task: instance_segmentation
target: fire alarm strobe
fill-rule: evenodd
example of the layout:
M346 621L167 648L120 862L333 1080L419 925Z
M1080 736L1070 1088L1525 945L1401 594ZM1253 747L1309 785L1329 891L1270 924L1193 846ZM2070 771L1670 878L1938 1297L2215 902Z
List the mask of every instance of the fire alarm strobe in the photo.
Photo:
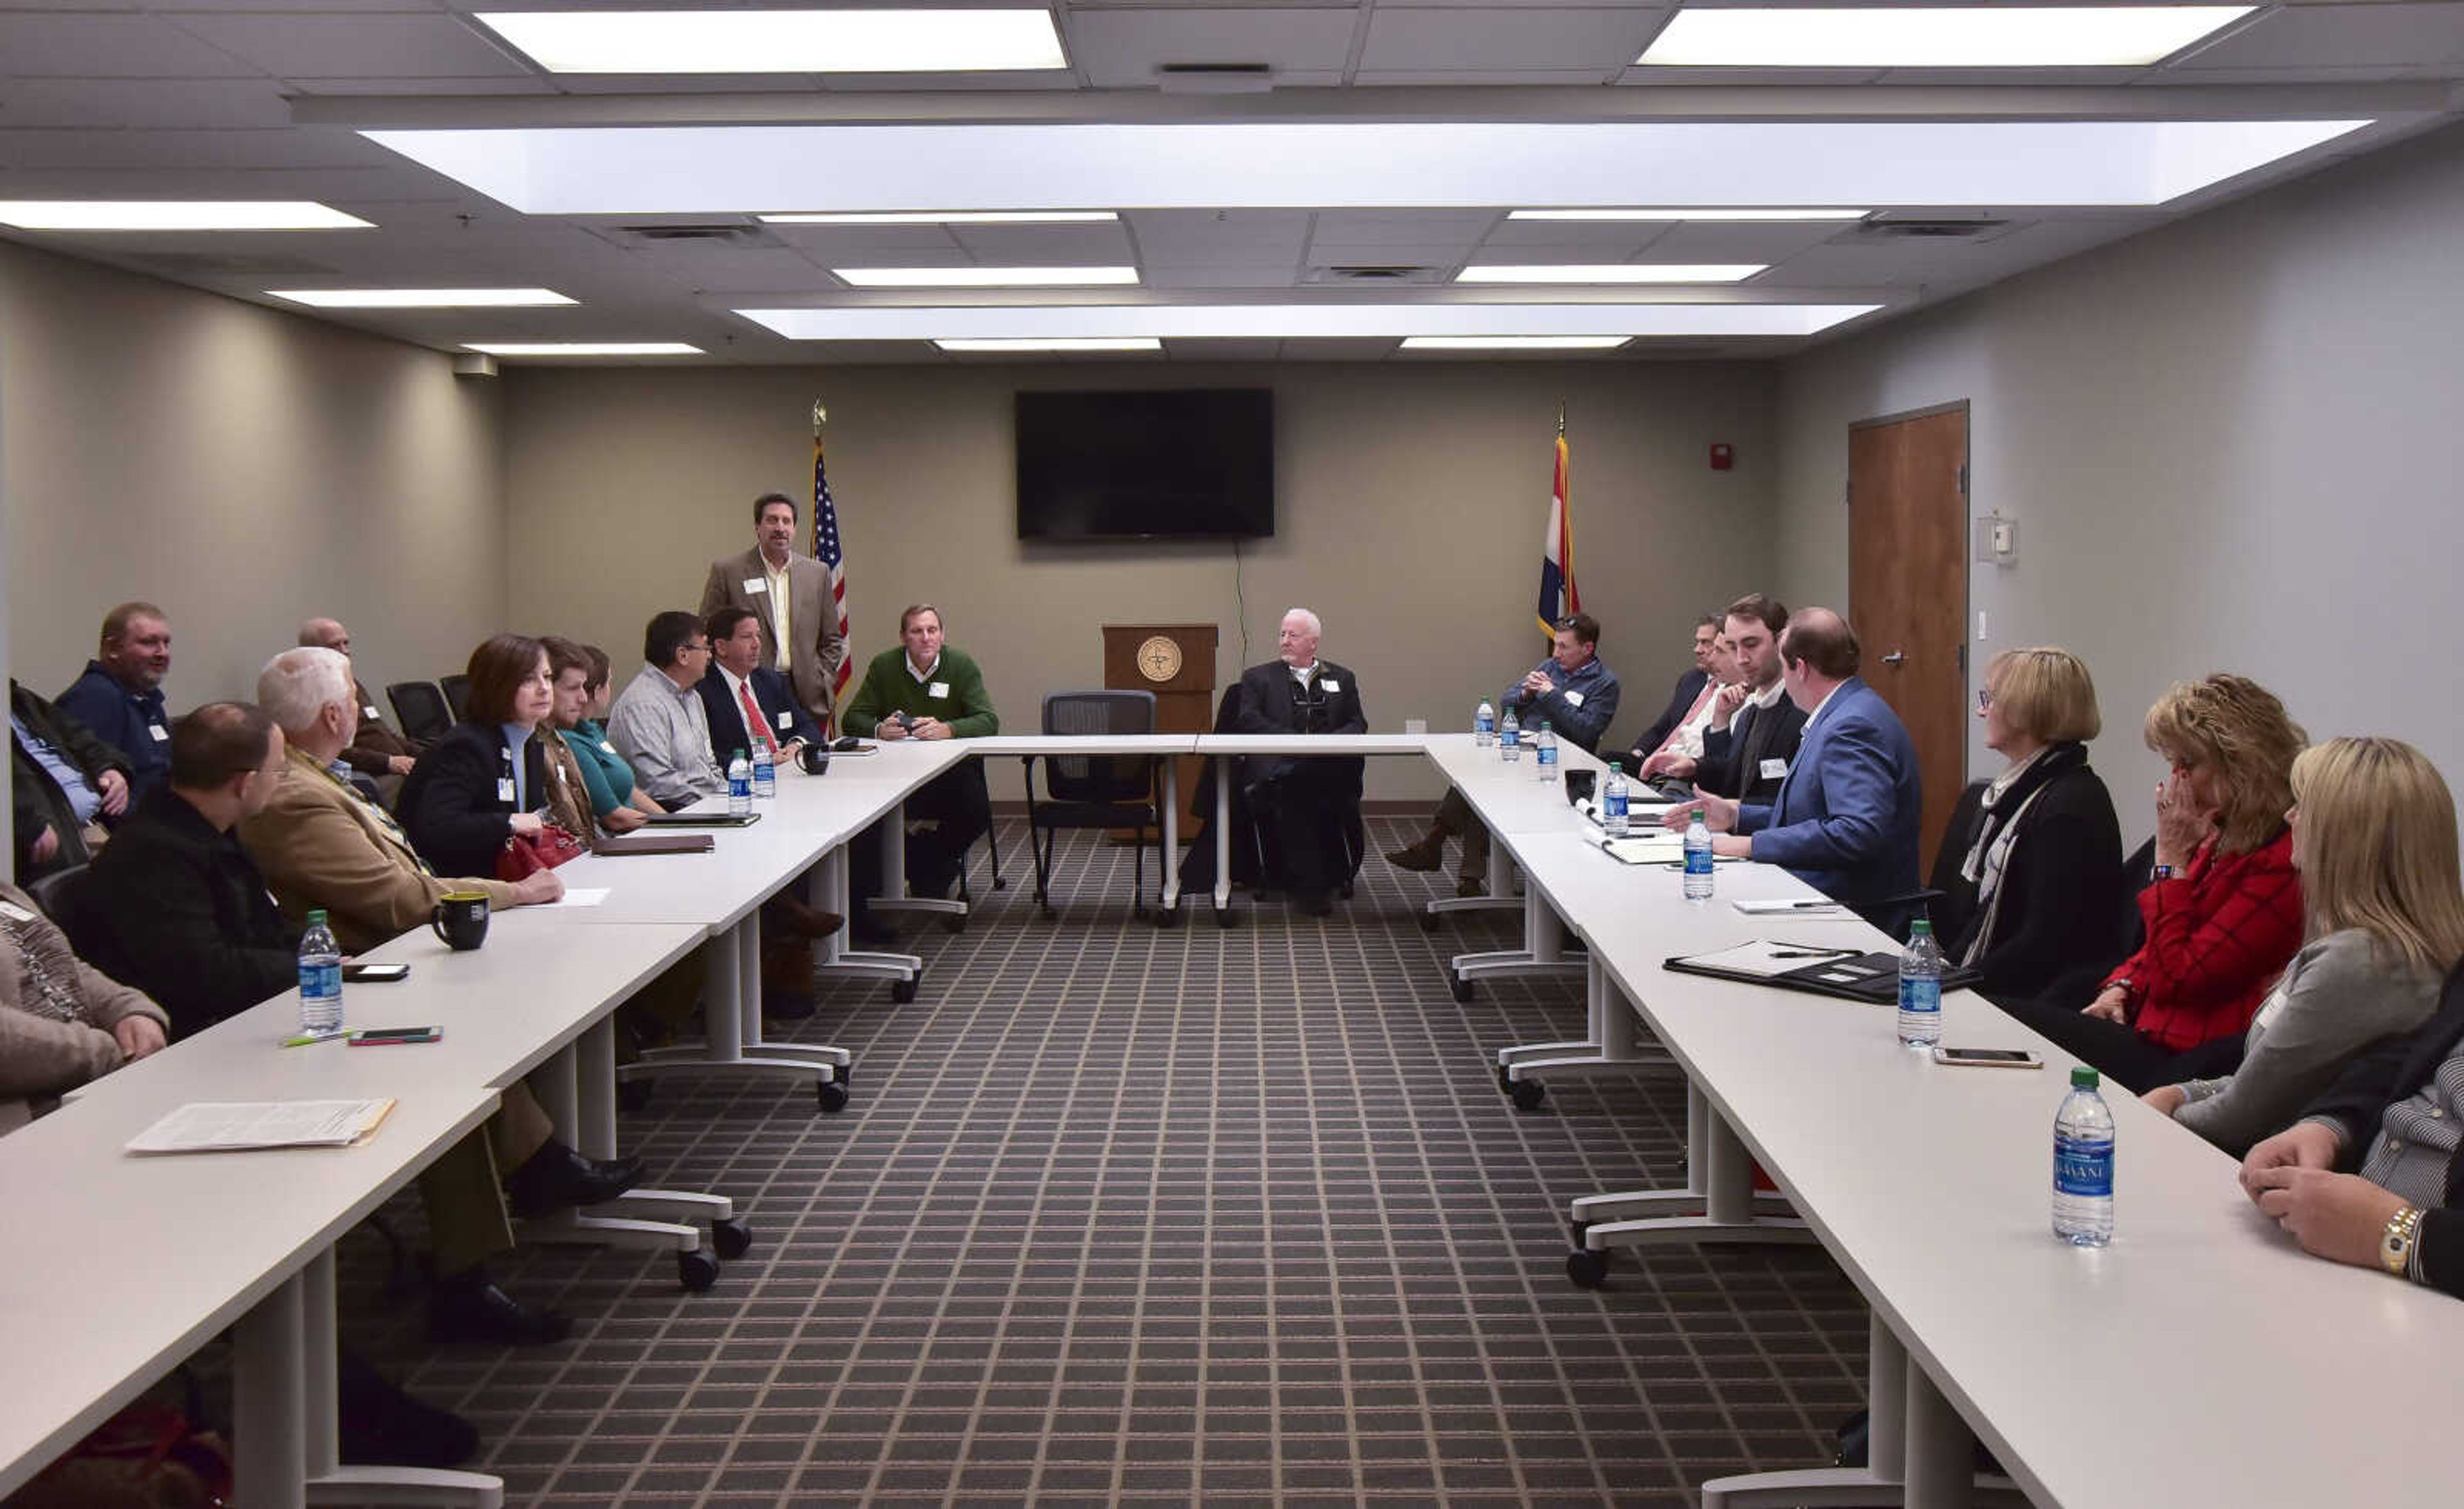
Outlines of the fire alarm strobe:
M1714 443L1709 448L1709 464L1712 470L1726 471L1732 469L1734 457L1733 446L1724 443Z

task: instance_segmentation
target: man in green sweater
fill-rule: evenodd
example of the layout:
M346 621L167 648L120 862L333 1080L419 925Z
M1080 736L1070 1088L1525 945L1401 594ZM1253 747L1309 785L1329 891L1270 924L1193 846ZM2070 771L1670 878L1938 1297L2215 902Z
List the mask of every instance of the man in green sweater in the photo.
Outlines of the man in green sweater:
M901 646L874 656L841 718L845 733L886 740L981 737L998 733L999 721L977 664L967 654L946 645L938 610L928 603L909 606L901 616ZM968 761L952 768L909 797L905 813L910 820L934 820L935 825L906 839L906 864L911 891L916 896L946 897L957 877L967 850L991 825L985 776L976 761ZM878 884L877 839L869 834L851 858L851 882L861 896Z

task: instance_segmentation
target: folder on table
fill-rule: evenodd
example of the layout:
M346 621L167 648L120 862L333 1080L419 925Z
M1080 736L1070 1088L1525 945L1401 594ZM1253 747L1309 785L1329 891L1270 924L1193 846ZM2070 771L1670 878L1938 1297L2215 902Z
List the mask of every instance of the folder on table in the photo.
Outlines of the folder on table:
M1708 954L1669 957L1662 962L1666 970L1875 1004L1897 1003L1900 954L1892 951L1866 952L1770 940L1758 940ZM1972 985L1981 975L1975 970L1946 964L1941 982L1946 992Z
M592 842L591 851L594 855L610 856L709 853L715 850L715 839L707 833L682 833L661 834L645 833L597 838Z

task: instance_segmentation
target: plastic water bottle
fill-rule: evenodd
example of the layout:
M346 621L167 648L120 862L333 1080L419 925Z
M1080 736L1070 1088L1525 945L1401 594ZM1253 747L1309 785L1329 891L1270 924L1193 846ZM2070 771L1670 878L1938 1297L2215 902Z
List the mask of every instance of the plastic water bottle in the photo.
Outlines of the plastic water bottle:
M1521 747L1521 725L1510 706L1505 713L1499 731L1499 747L1503 760L1510 763L1519 761Z
M1624 838L1628 833L1630 788L1618 762L1612 759L1601 796L1601 821L1604 832L1611 839Z
M1534 739L1535 779L1545 782L1556 779L1559 772L1559 751L1558 742L1550 724L1545 719L1537 722Z
M298 953L298 977L300 999L300 1034L326 1038L341 1031L343 1022L341 954L323 908L310 911Z
M752 770L752 793L755 798L764 799L775 798L777 791L774 760L770 747L766 741L757 743L751 753Z
M2052 1221L2054 1233L2075 1246L2102 1247L2110 1242L2114 1222L2114 1122L2109 1108L2099 1092L2100 1075L2095 1068L2082 1065L2072 1069L2072 1089L2062 1103L2056 1118Z
M1497 743L1497 725L1494 705L1485 697L1476 708L1473 722L1473 730L1476 748L1487 748Z
M1715 865L1711 835L1702 809L1697 807L1691 814L1683 838L1683 896L1690 903L1705 903L1712 899L1715 887Z
M1897 1026L1898 1038L1903 1046L1928 1048L1941 1040L1941 990L1942 957L1928 920L1921 917L1913 924L1911 935L1900 960Z
M750 815L752 802L752 779L751 769L744 752L739 749L733 756L727 770L730 817L741 818Z

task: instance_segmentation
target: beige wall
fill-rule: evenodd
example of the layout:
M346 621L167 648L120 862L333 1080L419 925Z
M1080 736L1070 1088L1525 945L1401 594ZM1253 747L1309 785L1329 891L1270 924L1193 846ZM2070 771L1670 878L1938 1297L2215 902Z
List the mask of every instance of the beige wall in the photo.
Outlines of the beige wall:
M1276 623L1287 605L1310 605L1326 619L1325 655L1357 671L1374 726L1467 727L1471 705L1535 663L1544 645L1531 621L1557 402L1568 403L1580 586L1605 629L1602 652L1632 688L1617 732L1630 736L1664 702L1696 610L1761 583L1770 554L1770 375L1744 364L1520 363L1213 367L1089 363L1035 367L517 370L507 375L507 527L517 576L554 560L514 613L526 628L588 634L631 670L649 611L694 603L708 560L750 545L749 501L766 489L803 494L815 397L830 409L829 472L848 558L854 646L866 656L893 643L898 607L927 597L944 607L953 642L979 657L1008 726L1031 732L1044 690L1100 685L1103 623L1221 624L1218 685L1272 655ZM1022 544L1015 536L1011 394L1023 386L1270 385L1277 389L1278 535L1241 547L1237 601L1233 550L1223 543ZM1372 797L1424 796L1435 788L1418 764L1372 762ZM1708 471L1706 447L1721 440L1738 448L1737 470ZM1015 775L1001 770L995 794L1013 795Z
M2371 732L2416 741L2454 781L2464 780L2464 711L2420 636L2451 600L2464 546L2464 133L2453 129L2079 258L1785 364L1780 384L1779 576L1793 601L1845 595L1848 515L1841 502L1850 422L1956 399L1971 401L1971 510L2017 518L2022 549L2015 566L1971 565L1970 604L1986 614L1990 638L1970 644L1973 667L2001 647L2052 642L2079 650L2095 671L2109 731L2094 749L2130 834L2150 829L2148 793L2163 772L2138 736L2143 711L2170 680L2231 668L2276 689L2315 736ZM1969 768L1983 775L2000 762L1976 743Z
M0 243L0 498L6 501L7 665L15 677L50 696L79 673L106 608L131 597L159 602L173 622L175 664L166 687L174 709L252 692L257 669L312 612L345 617L370 686L458 668L478 638L496 627L505 601L495 386L452 377L448 357L335 326Z

